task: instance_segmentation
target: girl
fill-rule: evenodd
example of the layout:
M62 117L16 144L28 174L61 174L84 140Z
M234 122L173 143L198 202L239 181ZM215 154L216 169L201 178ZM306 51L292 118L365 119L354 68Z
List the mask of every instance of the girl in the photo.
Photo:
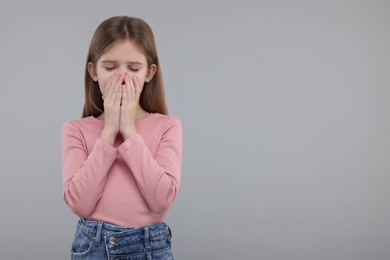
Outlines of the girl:
M163 221L168 210L176 198L179 188L181 172L182 148L182 130L180 120L167 115L161 72L152 31L146 22L138 18L121 16L111 18L102 22L94 33L88 52L85 76L85 103L81 119L65 122L62 131L62 165L64 200L73 212L80 217L72 246L71 259L173 259L171 248L171 233L169 227Z

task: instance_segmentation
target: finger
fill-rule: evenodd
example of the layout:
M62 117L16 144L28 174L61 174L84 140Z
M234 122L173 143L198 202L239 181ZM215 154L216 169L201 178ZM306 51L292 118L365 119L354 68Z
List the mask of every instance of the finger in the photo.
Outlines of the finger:
M133 78L133 79L135 91L135 101L138 102L141 92L141 88L139 80L135 75Z
M115 93L114 104L119 106L121 102L122 96L122 85L117 84L115 87Z
M121 104L123 92L123 88L122 84L124 79L124 74L119 74L119 76L116 85L117 83L116 102L118 102L118 99L117 98L119 94L119 104Z
M116 75L111 75L113 76L110 76L105 86L104 85L104 89L103 92L105 93L102 93L104 97L108 97L109 95L111 86L114 79L114 76Z
M110 84L108 87L107 94L107 98L112 101L116 100L115 99L117 90L116 87L119 76L118 74L114 74L112 77L112 81L111 79Z
M127 83L128 89L128 97L129 103L132 102L133 102L134 92L134 84L131 77L132 76L128 76L128 85Z
M122 89L123 75L118 73L117 74L116 80L114 80L113 84L114 84L113 88L114 90L112 94L112 99L113 103L121 105L120 104L122 96Z
M125 79L124 98L126 106L129 104L129 99L131 85L130 87L130 79L128 74L126 74Z

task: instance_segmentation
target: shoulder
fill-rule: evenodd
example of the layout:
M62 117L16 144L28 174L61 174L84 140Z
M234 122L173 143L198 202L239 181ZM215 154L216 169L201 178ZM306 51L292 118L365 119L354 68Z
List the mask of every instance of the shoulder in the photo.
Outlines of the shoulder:
M138 130L146 136L154 136L158 138L170 136L174 136L178 137L182 135L182 128L181 121L178 117L170 115L165 115L157 113L153 113L139 122L138 126Z
M165 115L157 113L154 113L152 114L146 118L145 122L146 122L154 126L155 127L167 129L175 126L181 128L181 121L178 117L170 115Z
M93 128L96 127L97 124L99 124L99 120L92 117L86 117L84 118L71 120L65 121L62 127L62 132L66 134L67 133L83 132L83 130L93 127Z

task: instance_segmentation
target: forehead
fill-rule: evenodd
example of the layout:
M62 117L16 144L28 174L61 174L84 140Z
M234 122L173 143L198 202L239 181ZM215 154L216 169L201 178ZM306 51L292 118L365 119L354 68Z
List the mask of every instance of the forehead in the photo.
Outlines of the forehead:
M102 55L98 61L102 61L109 60L107 61L126 62L137 62L146 63L146 58L142 51L141 51L137 45L130 40L126 40L120 41L113 44L108 47L108 48Z

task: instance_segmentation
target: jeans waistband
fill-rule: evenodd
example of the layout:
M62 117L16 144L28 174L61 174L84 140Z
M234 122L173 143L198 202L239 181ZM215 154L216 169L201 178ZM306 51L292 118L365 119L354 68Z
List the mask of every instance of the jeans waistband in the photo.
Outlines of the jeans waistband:
M92 235L97 237L101 235L117 233L126 233L127 235L131 235L144 234L146 230L150 237L159 236L166 233L169 229L168 225L164 222L157 224L153 224L146 226L136 228L128 227L122 227L102 222L96 221L92 221L84 219L80 219L78 224L78 228Z

